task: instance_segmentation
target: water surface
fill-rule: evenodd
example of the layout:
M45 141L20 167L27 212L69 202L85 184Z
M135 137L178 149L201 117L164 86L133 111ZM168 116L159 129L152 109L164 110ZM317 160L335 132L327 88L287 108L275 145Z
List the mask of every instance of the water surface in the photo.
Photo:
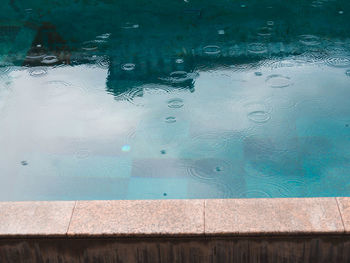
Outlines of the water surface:
M5 0L0 10L0 200L145 199L350 196L350 2L345 0L286 1L272 0L217 1L199 0L178 1L94 0L77 1Z

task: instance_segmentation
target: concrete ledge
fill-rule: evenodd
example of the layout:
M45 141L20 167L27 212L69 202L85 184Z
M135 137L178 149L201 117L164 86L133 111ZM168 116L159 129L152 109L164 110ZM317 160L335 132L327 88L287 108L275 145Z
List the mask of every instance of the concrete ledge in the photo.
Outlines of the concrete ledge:
M80 237L140 237L213 236L237 236L252 235L256 236L277 235L327 235L331 234L344 235L350 232L350 198L296 198L274 199L223 199L201 200L166 200L104 201L34 202L0 202L0 237L49 237L64 236L69 238Z
M124 262L128 263L187 262L209 263L232 262L335 262L350 262L350 198L297 198L275 199L223 199L201 200L148 200L126 201L82 201L60 202L0 202L0 262Z
M68 228L72 215L75 202L73 201L47 202L41 201L43 202L0 202L0 237L37 237L42 236L47 237L66 236Z
M182 236L186 235L188 236L204 234L204 201L198 200L138 200L136 201L78 201L76 205L68 232L68 236Z

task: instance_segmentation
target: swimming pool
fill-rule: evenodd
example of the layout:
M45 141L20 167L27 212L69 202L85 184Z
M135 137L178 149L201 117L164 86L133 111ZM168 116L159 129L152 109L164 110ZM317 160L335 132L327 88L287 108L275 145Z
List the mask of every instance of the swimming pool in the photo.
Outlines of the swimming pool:
M350 3L344 0L286 1L223 1L192 0L178 1L109 1L105 0L75 1L34 1L14 0L2 5L0 27L0 200L149 199L296 197L348 196L350 192L350 32Z

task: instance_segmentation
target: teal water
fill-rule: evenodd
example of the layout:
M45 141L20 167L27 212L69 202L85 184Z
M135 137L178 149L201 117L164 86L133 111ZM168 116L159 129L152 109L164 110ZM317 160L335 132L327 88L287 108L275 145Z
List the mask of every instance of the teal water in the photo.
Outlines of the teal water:
M290 1L268 0L215 1L201 0L170 1L118 0L62 0L58 1L28 0L5 0L0 9L0 200L145 199L350 196L350 2L346 0L296 0Z

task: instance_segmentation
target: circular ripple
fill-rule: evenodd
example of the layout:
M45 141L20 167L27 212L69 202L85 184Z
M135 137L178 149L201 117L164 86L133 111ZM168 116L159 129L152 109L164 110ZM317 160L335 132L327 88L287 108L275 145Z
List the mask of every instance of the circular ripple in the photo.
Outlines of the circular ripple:
M337 56L335 57L328 57L326 61L327 65L338 68L342 68L349 67L350 65L350 59L349 57Z
M255 111L248 113L247 118L257 123L264 123L268 121L271 118L269 113L264 111Z
M48 72L48 70L46 68L42 67L33 67L35 68L30 68L28 71L30 76L35 77L41 77L47 74Z
M275 88L283 88L287 87L291 85L291 81L289 77L277 74L272 74L274 75L271 75L266 78L266 82L270 87Z
M166 117L165 120L166 123L175 123L176 121L176 117L170 116L168 117Z
M203 49L203 51L205 54L212 55L216 55L220 54L221 50L219 46L213 45L207 45L209 46L205 46Z
M256 54L260 54L265 53L267 52L267 48L265 44L261 43L250 43L247 48L248 52Z
M102 39L108 39L110 37L111 33L107 33L100 35L95 38Z
M320 38L314 35L303 35L299 36L299 39L300 43L301 43L308 46L315 46L320 44Z
M88 51L94 51L98 49L98 45L96 41L87 41L83 43L82 49Z
M59 61L57 57L53 55L48 55L50 56L46 56L42 59L41 63L46 64L53 64Z
M139 24L135 24L130 22L128 22L124 23L121 27L121 28L126 29L135 29L139 28Z
M43 58L48 55L45 54L30 54L32 55L27 55L26 58L26 60L36 61L39 60L43 59Z
M74 154L77 159L84 159L88 158L91 154L91 151L90 150L85 148L80 148L82 149L78 149L75 153L76 154Z
M201 179L207 180L211 180L219 178L226 174L227 175L232 174L233 170L232 164L230 162L220 159L199 159L201 160L196 160L193 164L188 167L187 168L188 173L192 176Z
M252 121L258 123L264 123L270 120L271 116L270 115L271 108L266 104L262 102L251 102L253 103L248 103L244 106L247 113L247 118Z
M110 64L110 61L108 57L99 57L96 61L97 66L103 69L108 69Z
M122 70L127 71L133 71L135 69L136 65L132 63L127 63L125 64L124 64L121 66Z
M272 30L271 27L262 27L258 29L257 34L260 36L265 36L263 37L270 36L272 34Z
M184 60L180 58L178 59L177 60L176 58L175 63L180 64L184 63Z
M181 83L185 82L189 80L195 79L198 75L198 73L191 72L193 73L188 73L185 71L175 71L171 73L170 74L168 78L159 78L162 80L170 82L175 84L177 83Z
M182 99L179 98L175 98L168 101L168 107L171 108L180 108L184 106L184 103Z

